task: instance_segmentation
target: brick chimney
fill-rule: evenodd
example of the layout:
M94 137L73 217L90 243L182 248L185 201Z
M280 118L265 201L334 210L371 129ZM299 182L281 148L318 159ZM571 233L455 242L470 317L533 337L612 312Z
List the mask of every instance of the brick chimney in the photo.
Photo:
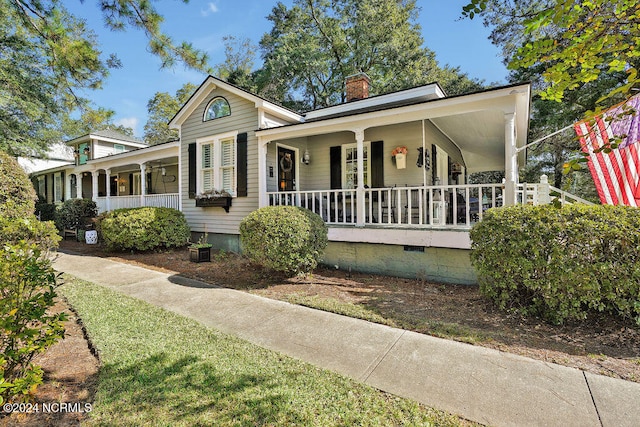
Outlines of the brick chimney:
M346 80L346 98L347 102L349 102L361 99L368 98L369 96L370 79L365 73L361 72L347 77Z

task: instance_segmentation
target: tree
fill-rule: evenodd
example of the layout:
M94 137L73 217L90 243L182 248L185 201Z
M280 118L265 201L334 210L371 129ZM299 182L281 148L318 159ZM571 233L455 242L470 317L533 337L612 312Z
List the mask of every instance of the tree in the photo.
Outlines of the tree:
M258 90L256 79L257 73L253 71L257 50L257 46L252 43L250 39L246 38L239 39L232 35L223 37L225 49L225 61L215 67L215 72L218 77L246 90L256 93Z
M566 38L566 29L553 23L535 28L526 24L544 10L550 10L556 4L556 0L524 0L516 2L505 0L489 0L483 5L478 4L476 9L470 9L471 3L465 7L463 13L470 17L481 16L486 26L492 27L490 38L493 43L501 48L504 61L511 70L509 77L510 81L531 81L533 85L532 113L529 138L533 140L546 136L579 120L597 109L598 102L617 88L625 84L627 77L625 72L604 70L595 80L579 83L571 91L565 91L561 100L552 100L544 95L553 84L543 77L550 64L541 61L525 66L515 62L520 48L529 44L536 44L538 40L562 40ZM542 143L534 145L528 150L528 165L522 172L523 178L528 181L537 181L541 173L548 174L556 187L566 187L586 198L590 198L595 193L592 181L587 175L587 171L581 170L570 178L563 174L567 161L579 146L574 133L569 130L546 139ZM614 95L615 100L624 99L619 95Z
M186 102L197 87L191 83L186 83L183 87L176 91L175 97L166 92L157 92L147 105L149 115L148 120L144 127L145 132L144 139L148 144L153 145L173 140L178 139L178 134L176 130L169 129L168 124L170 120Z
M260 40L265 66L255 77L261 94L272 99L282 100L285 104L313 109L345 102L344 83L347 76L360 72L366 72L372 81L371 95L385 93L434 81L444 82L445 90L455 87L455 92L479 88L480 84L467 78L456 69L438 67L434 53L424 47L419 25L415 22L418 11L414 0L296 0L290 9L280 2L275 6L268 18L273 24L273 29Z
M104 56L100 50L94 33L88 29L84 21L78 19L67 11L61 0L0 0L0 148L14 155L42 152L52 143L61 140L63 122L76 109L86 109L90 102L78 95L82 90L99 88L108 74L108 68L120 66L116 55ZM97 4L103 13L107 27L113 30L136 29L143 31L148 37L150 50L160 58L163 67L170 67L180 60L188 67L208 71L206 55L196 50L188 43L178 44L160 31L161 16L157 12L152 3L146 0L97 0Z
M630 94L632 89L640 87L640 77L637 70L640 59L640 51L636 48L640 43L640 4L635 0L600 0L578 1L547 0L543 1L527 2L531 7L521 22L527 35L532 36L519 46L509 64L510 68L527 68L537 64L543 65L545 69L542 74L549 84L540 94L545 99L560 101L566 93L598 79L602 74L624 72L626 75L623 84L607 92L601 101L609 105L615 102L615 94ZM491 6L487 0L473 0L463 8L463 14L473 19L476 13L482 14ZM545 31L554 28L559 31Z

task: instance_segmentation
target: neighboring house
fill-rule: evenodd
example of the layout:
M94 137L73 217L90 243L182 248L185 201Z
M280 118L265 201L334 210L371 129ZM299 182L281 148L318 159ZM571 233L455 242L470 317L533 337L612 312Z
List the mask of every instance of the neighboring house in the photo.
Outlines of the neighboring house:
M324 262L342 268L460 283L473 283L476 279L469 262L469 230L487 208L532 200L536 186L524 186L518 182L518 168L524 164L530 105L530 84L517 84L460 96L447 97L437 83L368 98L369 81L367 75L355 75L347 80L347 103L314 111L301 115L216 78L208 77L170 122L170 127L180 130L181 205L192 230L207 234L216 247L239 251L239 223L247 214L260 207L277 204L291 204L306 207L320 214L329 226L329 243ZM505 170L505 182L478 185L467 185L470 172ZM213 202L205 194L223 190L230 195ZM407 151L404 160L391 154Z
M126 207L151 206L165 206L179 209L179 183L178 162L179 142L175 141L153 146L149 146L141 141L112 130L104 130L90 133L66 142L73 155L74 161L56 167L36 172L31 174L37 193L43 196L50 203L56 203L73 198L90 198L97 202L99 212Z

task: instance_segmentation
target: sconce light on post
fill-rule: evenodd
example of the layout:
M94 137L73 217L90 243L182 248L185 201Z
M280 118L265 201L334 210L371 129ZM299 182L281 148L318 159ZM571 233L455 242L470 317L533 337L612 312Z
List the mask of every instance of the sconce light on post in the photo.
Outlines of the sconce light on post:
M304 165L309 165L310 161L310 155L308 149L305 149L305 151L302 158L302 163L306 164Z
M88 156L90 153L90 149L88 146L83 149L83 154Z

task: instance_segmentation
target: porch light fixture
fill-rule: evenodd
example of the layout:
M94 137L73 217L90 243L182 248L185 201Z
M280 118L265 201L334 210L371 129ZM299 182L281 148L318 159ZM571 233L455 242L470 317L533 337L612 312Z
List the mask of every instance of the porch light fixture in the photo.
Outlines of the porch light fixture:
M304 165L309 165L310 161L310 154L308 150L309 149L305 149L305 151L302 158L302 163L306 164Z
M80 154L78 149L77 149L73 151L74 158L77 158L75 159L79 158L79 156Z
M83 153L83 154L88 156L90 152L90 148L88 146L84 148Z

